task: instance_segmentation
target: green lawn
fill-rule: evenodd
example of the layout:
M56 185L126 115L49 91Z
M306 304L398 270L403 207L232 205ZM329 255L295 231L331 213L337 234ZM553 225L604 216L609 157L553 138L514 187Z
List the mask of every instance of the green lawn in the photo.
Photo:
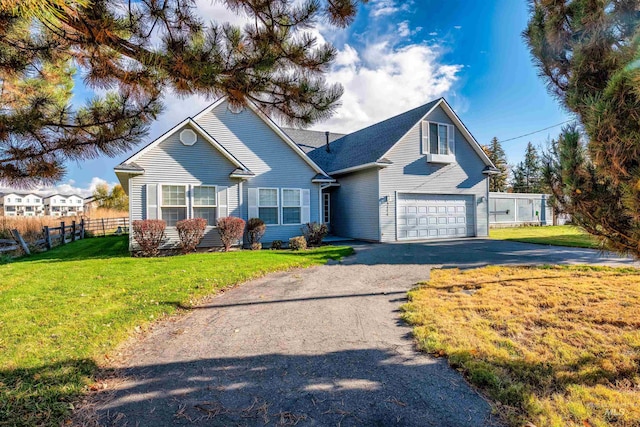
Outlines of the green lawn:
M597 240L588 234L576 227L572 226L552 226L536 227L528 226L526 227L500 228L490 230L490 237L493 239L515 241L530 243L551 245L577 247L590 248L599 248Z
M215 293L219 290L271 272L316 265L351 254L352 248L329 246L300 252L282 251L245 251L225 253L207 253L158 258L130 258L127 249L127 236L84 240L37 255L0 266L0 394L0 425L58 425L69 413L71 402L84 391L106 356L136 328L175 312L179 307L188 306L199 298Z

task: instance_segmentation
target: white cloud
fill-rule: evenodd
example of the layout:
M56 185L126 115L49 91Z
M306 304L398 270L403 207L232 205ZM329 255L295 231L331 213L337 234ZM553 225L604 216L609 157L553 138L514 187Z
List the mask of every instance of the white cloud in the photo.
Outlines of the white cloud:
M76 181L70 178L67 182L54 186L56 187L42 187L35 191L43 195L47 195L57 193L68 195L71 194L77 194L83 197L91 196L98 185L102 184L106 184L110 189L118 183L114 182L108 182L102 178L98 177L93 177L88 186L84 187L76 186Z
M457 30L459 30L463 27L459 25L457 25L453 27Z
M391 15L401 11L406 11L411 7L412 1L381 0L375 0L371 2L371 10L370 15L375 18L385 16Z
M221 24L224 23L229 23L233 25L242 26L252 21L245 14L232 11L220 1L214 0L196 0L196 10L200 16L204 19L206 24L213 22Z
M399 36L403 38L406 37L412 36L416 34L422 30L422 27L416 27L416 28L412 30L409 26L409 22L410 21L406 20L399 23L397 31Z
M353 131L407 110L449 93L463 65L450 65L442 63L442 49L431 41L406 45L406 38L420 31L421 27L411 28L409 21L403 21L389 28L382 20L369 25L368 32L362 35L368 44L361 48L344 42L350 38L348 29L335 28L321 22L306 31L317 38L317 46L329 41L341 47L331 69L326 76L329 82L343 84L344 92L340 106L333 117L324 122L316 124L313 128L341 132ZM198 97L179 98L169 92L165 97L165 110L158 120L153 123L148 141L154 139L187 117L192 117L215 100ZM210 20L231 22L239 26L246 22L246 18L236 16L219 3L208 0L198 0L198 8L203 16ZM376 17L408 10L413 2L388 0L375 0L370 3L370 15ZM404 39L405 44L400 44L399 36Z
M451 90L463 65L450 65L441 63L441 49L436 45L423 43L400 46L388 40L381 40L367 46L360 52L350 45L346 45L339 53L335 65L327 77L329 81L342 84L345 90L339 107L333 117L322 123L318 123L313 127L319 130L327 129L338 132L350 132L413 108L443 95Z
M438 34L438 33L434 31L435 32L430 32L429 35L432 36L437 36Z

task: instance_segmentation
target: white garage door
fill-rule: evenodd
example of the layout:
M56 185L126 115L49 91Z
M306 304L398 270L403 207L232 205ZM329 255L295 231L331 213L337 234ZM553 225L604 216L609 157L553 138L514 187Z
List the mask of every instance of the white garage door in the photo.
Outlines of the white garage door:
M473 196L398 193L397 220L398 240L469 237L475 236L475 210L473 204Z

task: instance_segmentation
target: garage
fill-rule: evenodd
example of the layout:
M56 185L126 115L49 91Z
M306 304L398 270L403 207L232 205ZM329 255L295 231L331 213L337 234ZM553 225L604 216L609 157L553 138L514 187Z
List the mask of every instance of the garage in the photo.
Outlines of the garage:
M471 237L475 235L475 220L474 197L463 195L440 195L416 193L399 193L397 199L397 234L398 240L411 240L441 238L452 238Z

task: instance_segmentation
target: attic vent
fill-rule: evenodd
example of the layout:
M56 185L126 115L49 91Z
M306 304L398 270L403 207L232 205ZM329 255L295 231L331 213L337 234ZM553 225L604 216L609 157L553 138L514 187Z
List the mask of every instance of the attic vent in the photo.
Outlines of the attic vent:
M194 145L197 141L197 136L195 132L190 129L186 129L180 132L180 141L181 141L183 145L189 146Z

